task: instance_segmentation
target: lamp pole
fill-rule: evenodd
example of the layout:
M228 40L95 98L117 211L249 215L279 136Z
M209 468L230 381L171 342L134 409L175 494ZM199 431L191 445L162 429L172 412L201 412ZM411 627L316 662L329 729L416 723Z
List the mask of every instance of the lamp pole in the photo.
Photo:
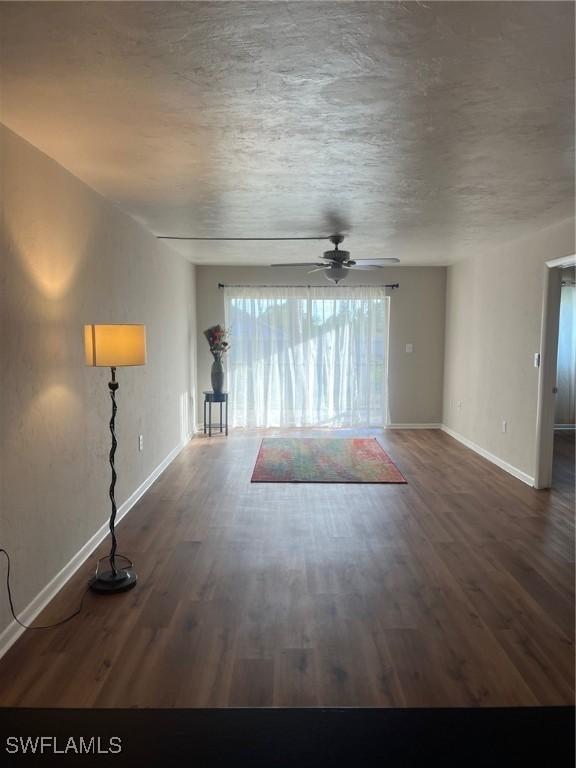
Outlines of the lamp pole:
M109 461L112 472L111 482L109 490L109 494L112 510L109 525L111 535L112 543L109 561L113 575L117 578L117 572L115 562L115 556L117 545L115 530L115 522L117 511L114 492L117 478L114 461L117 444L117 439L115 433L115 420L117 409L116 398L115 398L119 385L115 377L116 371L116 367L111 367L111 380L108 384L112 405L112 416L109 425L112 441L109 457Z
M109 461L111 468L111 483L109 489L109 496L111 503L111 513L109 521L109 527L111 538L111 548L109 556L110 570L96 575L90 583L91 589L97 592L104 593L124 592L134 587L137 581L137 575L132 563L127 568L116 568L116 556L117 542L115 532L115 524L117 509L115 498L115 488L117 477L114 460L117 446L117 440L115 432L115 420L117 411L116 394L120 385L116 380L116 367L111 366L111 379L108 384L112 405L112 413L109 425L112 440L109 455Z

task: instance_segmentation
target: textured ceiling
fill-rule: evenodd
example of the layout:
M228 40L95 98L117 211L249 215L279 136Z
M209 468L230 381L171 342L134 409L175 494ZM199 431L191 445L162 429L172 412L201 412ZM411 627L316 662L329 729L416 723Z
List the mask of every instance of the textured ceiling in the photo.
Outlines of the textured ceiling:
M339 216L351 237L345 244L355 257L399 256L404 264L445 264L573 212L574 10L573 3L413 2L230 2L36 3L0 3L2 122L159 234L270 236L329 234ZM323 243L217 244L173 244L197 263L260 263L317 258Z

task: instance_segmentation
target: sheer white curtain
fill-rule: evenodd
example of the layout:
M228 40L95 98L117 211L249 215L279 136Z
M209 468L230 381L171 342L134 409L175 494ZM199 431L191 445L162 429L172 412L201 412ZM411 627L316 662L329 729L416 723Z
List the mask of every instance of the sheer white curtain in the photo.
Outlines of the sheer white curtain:
M365 425L382 426L388 422L387 356L388 350L389 300L383 287L313 287L309 288L227 287L225 291L226 323L231 332L228 362L228 387L230 394L230 422L232 426L248 427L353 426Z
M558 390L556 401L555 423L566 425L575 423L576 395L576 286L564 285L561 290L559 332L557 366L557 386Z

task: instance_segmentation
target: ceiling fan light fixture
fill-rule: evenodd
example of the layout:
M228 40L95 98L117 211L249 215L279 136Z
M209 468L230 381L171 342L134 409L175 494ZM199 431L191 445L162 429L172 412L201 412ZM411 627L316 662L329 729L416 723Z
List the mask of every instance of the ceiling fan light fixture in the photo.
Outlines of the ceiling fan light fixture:
M337 285L339 282L347 277L349 271L344 266L337 264L333 264L324 271L325 277L331 282Z

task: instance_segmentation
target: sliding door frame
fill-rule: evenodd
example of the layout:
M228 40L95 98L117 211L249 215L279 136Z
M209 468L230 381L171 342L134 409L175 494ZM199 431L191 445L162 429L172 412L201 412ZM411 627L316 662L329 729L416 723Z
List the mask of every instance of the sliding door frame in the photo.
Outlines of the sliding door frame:
M312 314L311 309L313 302L325 299L332 300L374 300L383 301L385 332L383 339L383 378L381 395L383 399L382 418L377 425L371 423L358 426L377 426L385 429L390 423L389 365L390 345L390 328L391 306L390 295L384 290L392 286L387 285L361 286L351 285L349 294L347 295L346 286L337 291L335 287L322 285L304 285L300 286L292 285L283 286L253 285L248 284L235 286L222 286L227 289L241 289L245 290L256 289L296 289L302 293L296 296L287 298L298 298L306 301L308 308L307 316L310 320ZM233 295L234 291L224 291L224 314L226 327L230 327L232 322L230 318L230 302L239 297ZM383 290L381 295L364 297L355 295L356 289L374 289ZM322 422L318 424L307 424L304 428L322 428L327 426ZM319 296L313 295L313 290L319 290L323 295ZM233 359L229 358L228 365L232 364ZM231 424L235 426L233 413ZM232 373L229 369L229 378Z

